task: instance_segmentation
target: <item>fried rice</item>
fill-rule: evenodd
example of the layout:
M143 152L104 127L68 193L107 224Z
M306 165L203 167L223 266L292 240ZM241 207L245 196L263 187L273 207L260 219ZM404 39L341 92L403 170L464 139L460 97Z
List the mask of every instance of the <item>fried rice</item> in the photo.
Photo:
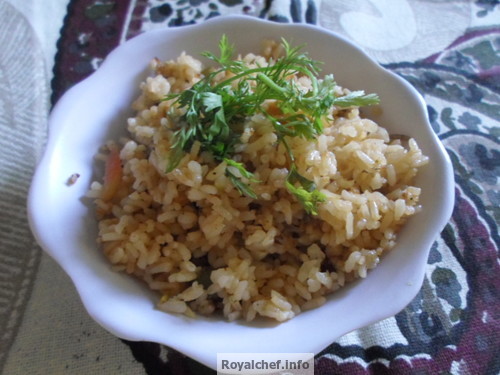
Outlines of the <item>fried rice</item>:
M127 120L128 138L108 142L98 156L108 167L112 153L120 160L110 178L93 182L89 194L95 202L98 221L98 243L114 269L136 276L158 293L158 308L167 312L183 314L187 316L221 314L228 320L243 319L249 322L260 316L285 322L303 311L322 306L329 294L358 278L364 278L395 245L398 231L409 217L419 211L420 188L413 185L417 170L428 162L414 139L391 138L387 131L372 120L362 117L358 107L343 109L333 107L322 133L314 140L297 137L288 140L297 168L302 175L313 181L327 199L318 205L317 215L309 214L284 185L290 167L286 148L280 143L269 119L259 113L245 119L242 133L233 158L250 167L259 183L252 184L257 200L242 195L229 180L225 172L227 164L216 160L195 142L173 171L165 173L175 131L168 115L173 101L163 99L169 94L186 90L203 77L205 68L199 60L184 53L172 61L154 60L151 64L152 74L140 86L141 93L132 105L136 115ZM239 58L249 66L264 66L280 52L278 43L266 42L262 55L248 54ZM295 80L305 90L310 89L309 77L295 76ZM350 91L338 86L334 95L345 95Z

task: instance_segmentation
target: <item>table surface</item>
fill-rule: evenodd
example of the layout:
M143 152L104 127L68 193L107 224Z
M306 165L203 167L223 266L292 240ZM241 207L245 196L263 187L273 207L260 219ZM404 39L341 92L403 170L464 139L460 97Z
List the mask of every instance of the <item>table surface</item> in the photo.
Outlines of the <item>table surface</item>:
M121 340L104 331L87 315L69 278L36 244L30 232L26 217L26 198L33 171L43 151L47 133L47 116L51 107L67 89L93 72L112 49L129 38L151 29L182 26L229 14L245 14L278 22L305 22L335 31L353 40L382 65L408 80L425 98L433 130L438 134L453 162L456 184L456 201L452 217L431 249L423 285L415 299L397 315L339 338L315 358L316 374L499 374L500 322L498 246L500 147L500 5L498 0L453 0L445 1L409 0L178 0L172 1L150 0L56 0L40 1L0 0L0 210L2 214L0 225L0 373L11 374L208 374L214 372L173 350L154 343Z

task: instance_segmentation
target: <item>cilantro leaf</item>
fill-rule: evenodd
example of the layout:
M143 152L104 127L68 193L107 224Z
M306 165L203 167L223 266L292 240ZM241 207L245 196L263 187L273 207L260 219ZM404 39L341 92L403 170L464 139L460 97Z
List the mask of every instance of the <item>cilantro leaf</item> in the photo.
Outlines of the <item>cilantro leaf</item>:
M223 161L230 167L236 168L243 177L253 182L258 182L253 173L249 172L241 162L236 162L235 160L227 158L224 158Z
M314 182L306 178L298 173L294 164L293 164L287 177L285 183L287 188L297 199L303 206L307 213L314 215L318 215L317 207L318 203L324 202L326 198L325 194L317 190Z
M259 182L254 177L252 173L248 172L241 163L238 163L230 159L224 159L228 165L225 171L226 175L232 183L240 193L253 199L257 199L257 195L250 186L232 172L230 167L233 167L237 169L243 177L252 182Z
M360 90L361 91L354 91L344 96L338 97L333 100L333 104L342 108L357 106L355 107L363 106L374 105L380 102L378 95L372 94L365 95L364 91Z
M223 104L221 95L211 92L204 92L200 94L201 104L203 105L204 109L205 112L209 112L215 109L217 109L223 107Z

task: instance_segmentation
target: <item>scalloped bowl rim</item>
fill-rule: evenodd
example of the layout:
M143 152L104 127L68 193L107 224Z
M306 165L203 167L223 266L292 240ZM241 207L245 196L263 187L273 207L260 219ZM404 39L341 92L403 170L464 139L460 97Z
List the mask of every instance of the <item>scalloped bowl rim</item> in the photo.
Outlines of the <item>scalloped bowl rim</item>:
M450 159L428 122L425 103L415 89L404 80L381 67L360 49L345 38L332 32L315 26L299 24L280 24L244 16L221 16L197 25L149 31L126 42L110 53L96 72L67 91L55 105L49 117L49 136L45 152L35 172L28 198L28 217L33 234L40 245L70 276L89 314L105 329L121 338L137 341L151 341L167 345L212 368L216 368L216 352L319 352L342 335L396 314L412 300L422 285L430 247L451 216L454 199L454 180ZM260 39L285 37L294 44L306 43L312 57L325 62L324 72L334 74L342 86L379 93L384 111L374 120L389 128L404 129L408 135L415 137L420 146L431 159L432 164L421 171L417 183L423 187L422 196L423 211L411 219L402 230L397 245L365 279L353 283L331 295L323 307L300 314L290 321L280 324L249 324L202 317L194 319L163 313L155 309L155 296L131 277L111 271L95 243L96 224L89 201L83 197L95 174L93 158L100 144L109 138L123 133L123 122L130 113L129 104L138 92L138 84L146 75L147 64L153 57L174 58L184 49L197 58L202 50L215 50L221 33L226 33L238 50L244 52L257 51ZM66 182L71 173L80 173L80 179L70 187ZM209 42L200 42L200 34L212 35ZM411 118L413 127L401 122Z

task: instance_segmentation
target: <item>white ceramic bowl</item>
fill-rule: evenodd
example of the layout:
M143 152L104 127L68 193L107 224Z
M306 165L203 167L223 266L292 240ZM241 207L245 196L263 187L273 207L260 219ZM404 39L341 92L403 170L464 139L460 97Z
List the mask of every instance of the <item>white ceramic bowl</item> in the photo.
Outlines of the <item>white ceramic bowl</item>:
M412 300L421 286L430 247L450 217L454 199L454 184L451 164L443 147L429 125L423 99L408 83L380 67L358 48L344 38L314 26L273 23L246 17L220 17L195 26L157 30L138 36L114 50L95 73L68 91L55 106L50 116L47 148L33 179L28 204L31 228L42 248L56 260L72 279L88 312L101 326L121 338L156 342L172 347L212 368L216 368L216 352L319 352L343 334L396 314ZM422 188L421 200L423 211L411 219L400 233L398 244L366 278L350 285L332 295L324 306L301 314L290 321L277 325L262 326L202 317L195 319L165 313L154 309L158 298L142 284L127 275L113 272L96 244L96 223L91 203L84 197L95 174L94 154L105 141L125 133L126 118L131 115L130 104L138 94L138 84L147 74L147 66L152 58L176 58L183 50L197 57L204 50L217 51L218 40L225 32L240 52L259 52L262 39L284 37L294 45L303 44L313 58L324 62L323 73L333 73L338 83L351 89L362 89L379 94L383 111L375 120L394 133L408 135L415 138L425 154L430 157L430 164L421 170L416 184ZM74 172L81 177L70 187L66 182Z

